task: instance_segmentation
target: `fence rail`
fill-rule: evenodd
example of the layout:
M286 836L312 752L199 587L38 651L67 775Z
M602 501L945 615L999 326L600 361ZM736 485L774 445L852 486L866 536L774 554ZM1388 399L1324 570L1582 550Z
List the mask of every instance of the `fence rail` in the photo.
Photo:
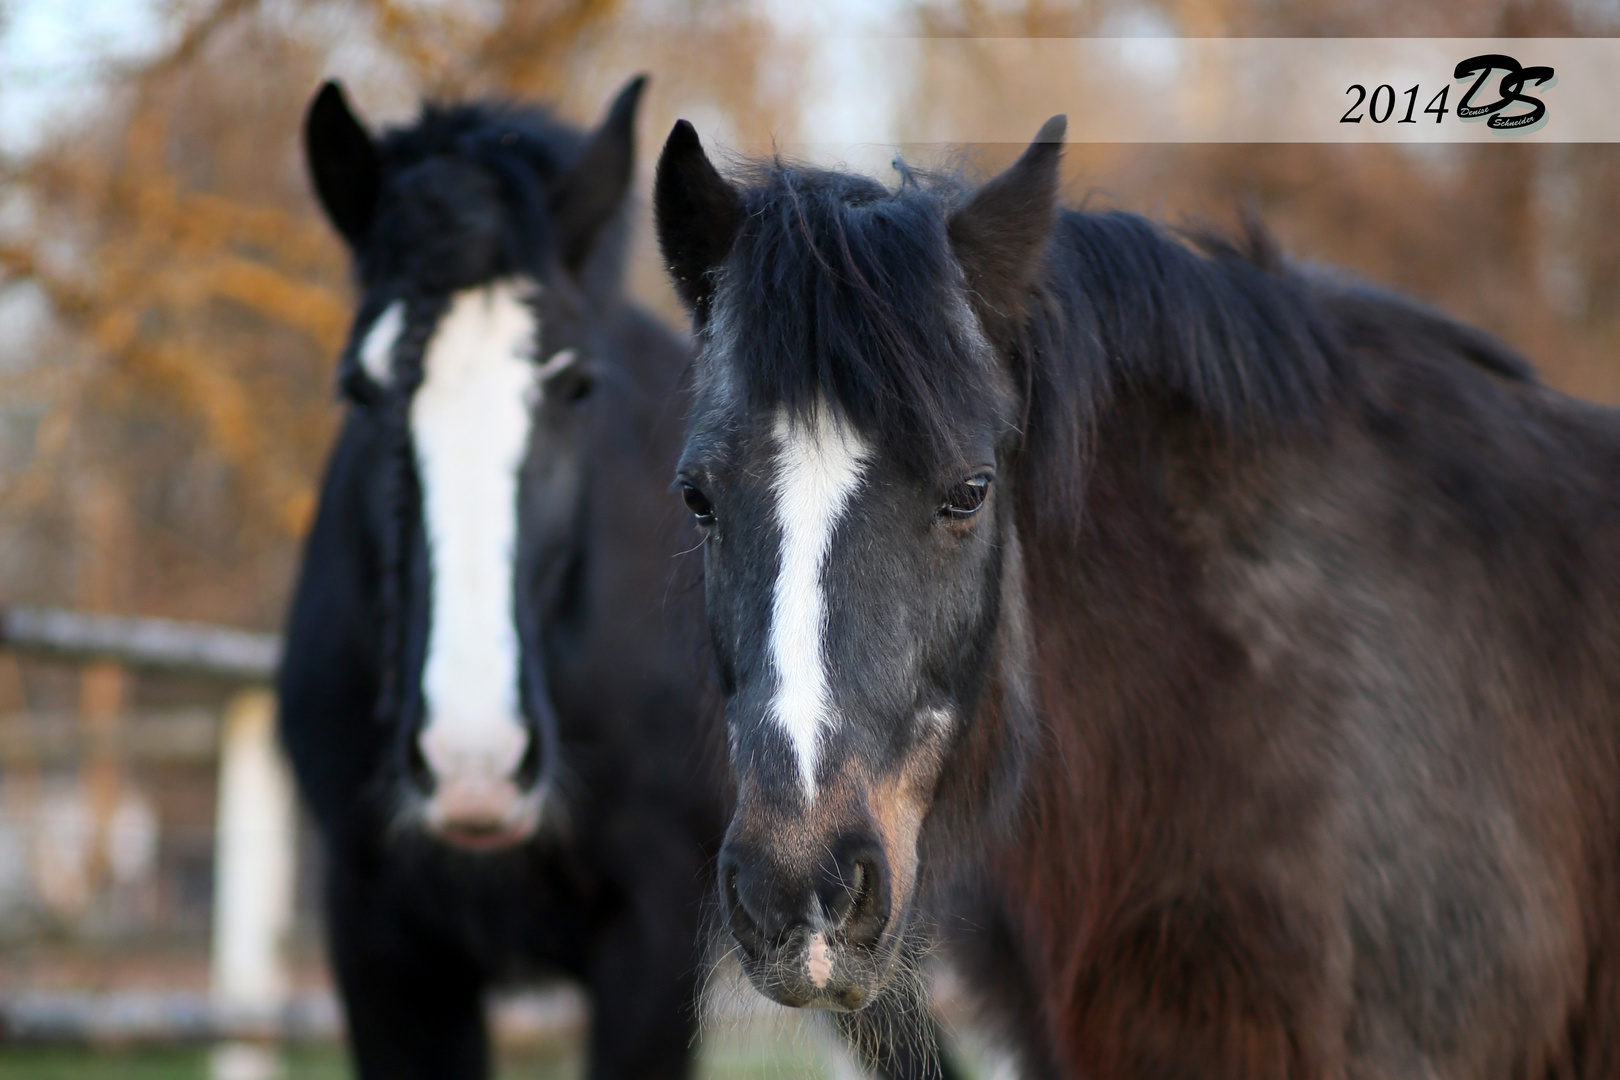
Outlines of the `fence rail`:
M50 608L10 606L0 609L0 646L73 659L111 659L133 667L163 669L258 683L272 680L281 654L280 636L168 619L102 615Z
M31 712L0 717L0 766L31 764L60 766L79 762L98 752L126 762L150 764L204 764L218 759L220 724L219 715L201 707L160 712L140 711L121 713L117 726L106 735L88 733L71 714Z

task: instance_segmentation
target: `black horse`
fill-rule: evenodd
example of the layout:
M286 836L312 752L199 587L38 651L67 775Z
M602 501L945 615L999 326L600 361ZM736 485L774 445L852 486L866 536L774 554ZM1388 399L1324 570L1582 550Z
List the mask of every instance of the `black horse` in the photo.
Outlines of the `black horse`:
M668 138L654 199L661 245L697 326L696 395L678 481L705 539L707 616L725 701L738 800L719 863L730 929L756 986L784 1003L866 1011L895 996L923 931L942 922L1031 1075L1105 1078L1620 1077L1620 415L1552 393L1507 348L1416 303L1284 263L1259 235L1242 245L1177 237L1135 216L1058 210L1059 117L1012 168L978 189L908 173L897 189L847 174L766 162L736 185L719 175L684 122Z
M555 972L583 981L593 998L591 1058L595 1076L684 1076L693 1053L705 907L729 797L723 744L688 603L697 597L673 556L699 542L695 530L668 510L667 479L679 449L679 409L670 404L690 358L686 345L620 297L624 197L631 174L638 79L623 90L600 129L587 137L536 111L486 104L426 109L416 125L373 139L330 83L315 97L306 122L306 152L320 201L352 249L363 300L338 370L350 408L330 465L292 610L280 683L283 735L327 846L328 936L362 1076L485 1077L490 1065L482 996L490 985ZM940 1066L931 1018L921 1039L862 1038L862 1061L890 1076L924 1076Z
M551 973L580 980L594 1001L590 1048L593 1076L684 1076L692 1055L701 912L727 791L703 707L701 670L679 616L688 591L670 581L673 554L694 540L666 509L678 421L667 401L688 360L684 344L619 297L619 269L639 78L623 90L600 129L587 136L537 111L485 104L425 109L415 125L372 138L330 83L314 99L305 124L307 159L323 207L351 247L362 298L339 378L350 405L329 466L292 608L280 684L283 737L325 843L329 944L362 1077L487 1077L490 1066L483 997L491 985Z

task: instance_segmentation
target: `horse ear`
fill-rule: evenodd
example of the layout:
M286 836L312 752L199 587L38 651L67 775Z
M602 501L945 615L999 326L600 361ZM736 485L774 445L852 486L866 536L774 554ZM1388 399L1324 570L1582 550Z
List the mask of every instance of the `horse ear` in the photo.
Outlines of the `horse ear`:
M634 168L634 124L639 100L648 79L645 75L635 76L622 88L579 159L559 181L551 198L551 211L559 230L562 265L575 274L583 267L600 232L618 210L630 186Z
M339 83L330 79L319 89L306 114L303 131L306 160L317 195L332 224L352 247L359 247L369 229L381 191L381 159L371 135L353 113Z
M686 120L677 121L661 153L655 178L654 208L659 244L680 299L695 312L703 307L713 290L710 274L729 253L742 220L742 205L736 189L721 176L706 155L694 127Z
M970 296L982 321L993 324L1020 315L1055 218L1066 117L1060 114L1046 121L1028 148L1011 167L982 186L965 205L951 215L947 227L953 250L966 276Z

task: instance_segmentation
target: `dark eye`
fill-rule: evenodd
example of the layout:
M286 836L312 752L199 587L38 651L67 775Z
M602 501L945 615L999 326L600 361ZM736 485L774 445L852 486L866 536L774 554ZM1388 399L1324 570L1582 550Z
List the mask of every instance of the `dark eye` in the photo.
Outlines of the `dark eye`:
M570 385L565 387L564 392L567 401L571 404L578 404L582 402L590 395L595 385L595 380L588 371L580 369L575 371L575 376Z
M715 519L713 506L707 496L697 487L689 481L681 480L679 484L682 497L686 505L701 525L712 525Z
M990 477L979 475L965 480L951 488L941 509L941 513L948 517L961 519L973 516L982 507L988 492Z
M579 351L573 348L557 350L548 360L539 364L539 377L544 390L545 397L549 400L571 405L579 404L590 395L596 383L596 372L586 361L580 358Z

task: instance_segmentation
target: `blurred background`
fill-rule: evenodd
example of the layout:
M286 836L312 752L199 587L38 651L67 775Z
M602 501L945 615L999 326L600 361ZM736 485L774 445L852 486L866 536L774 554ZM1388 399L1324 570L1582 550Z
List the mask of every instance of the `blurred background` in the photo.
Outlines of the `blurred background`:
M692 118L707 141L749 155L781 150L872 169L887 164L893 145L851 145L839 132L880 124L899 145L1003 80L996 70L884 69L883 37L1392 36L1605 36L1620 33L1620 0L1082 0L876 0L533 0L0 0L0 605L183 619L264 633L278 630L325 453L339 415L331 375L351 311L344 252L311 199L299 150L300 115L322 77L339 76L373 125L409 120L421 98L495 94L549 102L568 119L592 124L616 87L637 70L655 76L643 110L634 294L673 321L680 317L651 246L644 199L656 149L676 116ZM177 670L0 647L0 1077L345 1076L320 948L313 839L279 798L267 733L269 705L252 670ZM1496 143L1468 145L1070 145L1065 168L1073 200L1142 211L1173 223L1233 224L1244 206L1257 208L1288 252L1413 294L1501 336L1530 356L1553 386L1600 402L1620 402L1620 147ZM504 1001L500 1029L507 1076L575 1075L580 1004L565 992ZM752 1035L722 1030L706 1049L709 1075L824 1075L832 1067L813 1037L766 1024ZM232 798L247 799L247 821L284 815L287 826L246 843L273 895L236 940L224 910ZM1020 148L988 144L967 159L989 169ZM869 38L862 65L827 40ZM941 148L912 145L907 154L934 161Z

